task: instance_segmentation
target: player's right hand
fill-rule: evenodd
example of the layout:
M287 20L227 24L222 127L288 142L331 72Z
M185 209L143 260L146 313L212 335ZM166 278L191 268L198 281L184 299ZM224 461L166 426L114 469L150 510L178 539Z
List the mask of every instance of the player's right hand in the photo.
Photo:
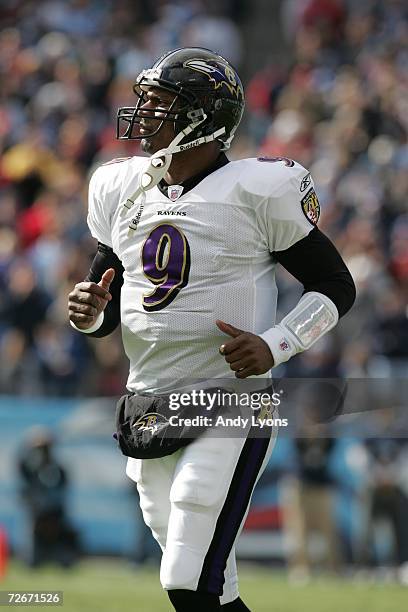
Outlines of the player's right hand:
M79 328L85 330L92 326L95 322L100 313L104 310L107 304L112 298L109 289L115 275L115 271L112 267L104 272L99 283L84 281L76 284L73 290L69 295L68 305L69 319Z

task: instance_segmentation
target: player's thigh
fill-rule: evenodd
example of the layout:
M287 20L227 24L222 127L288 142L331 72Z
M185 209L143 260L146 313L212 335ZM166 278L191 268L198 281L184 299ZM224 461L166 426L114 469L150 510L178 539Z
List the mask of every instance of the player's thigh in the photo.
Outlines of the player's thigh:
M208 435L204 435L185 448L177 463L170 494L170 501L176 503L180 501L211 508L216 508L220 506L227 492L233 474L246 439L240 438L221 439Z
M227 496L231 491L231 485L239 486L239 490L249 498L256 483L269 461L276 439L276 430L270 438L237 437L233 438L219 438L209 435L203 436L187 447L179 455L175 469L170 494L170 501L174 503L183 502L210 508L216 511L222 506Z
M145 459L145 460L129 458L126 470L127 476L136 483L139 494L140 501L140 505L145 523L150 529L162 548L166 546L167 528L171 507L169 497L174 475L174 471L177 464L177 455L171 455L171 456L158 459Z

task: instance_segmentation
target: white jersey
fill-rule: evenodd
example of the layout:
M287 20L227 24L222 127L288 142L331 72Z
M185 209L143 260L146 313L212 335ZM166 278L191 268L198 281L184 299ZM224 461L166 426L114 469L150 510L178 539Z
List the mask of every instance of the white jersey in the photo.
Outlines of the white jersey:
M310 174L299 164L283 159L273 163L251 159L230 162L209 175L193 188L173 201L155 187L146 193L146 202L136 230L129 238L128 225L138 211L138 201L126 217L119 216L122 204L138 187L139 174L146 164L146 158L135 157L98 167L90 182L88 224L93 237L111 247L124 266L124 281L121 294L121 322L124 347L130 362L130 372L127 386L131 391L148 392L163 392L181 387L189 379L232 378L234 374L219 352L219 346L229 339L216 328L215 320L219 319L246 331L261 333L275 324L277 290L275 282L275 263L270 253L285 250L306 236L313 228L319 210ZM175 186L172 196L177 197L178 191Z

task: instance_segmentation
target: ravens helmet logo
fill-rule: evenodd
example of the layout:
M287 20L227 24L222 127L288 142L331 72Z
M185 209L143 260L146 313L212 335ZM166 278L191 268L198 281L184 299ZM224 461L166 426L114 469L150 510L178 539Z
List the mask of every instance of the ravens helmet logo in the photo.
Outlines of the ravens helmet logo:
M230 93L234 95L238 98L240 96L244 99L244 94L242 86L238 78L231 67L225 66L224 73L219 65L212 65L204 60L198 59L192 59L184 62L183 66L199 72L208 76L209 80L214 83L214 89L216 90L224 85L229 89Z

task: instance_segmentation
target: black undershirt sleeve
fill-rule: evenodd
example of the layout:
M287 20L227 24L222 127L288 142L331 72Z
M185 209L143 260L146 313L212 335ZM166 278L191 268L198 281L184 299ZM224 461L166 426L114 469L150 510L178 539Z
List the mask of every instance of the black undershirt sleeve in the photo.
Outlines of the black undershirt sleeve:
M304 286L304 293L312 291L319 292L327 296L334 302L341 318L350 309L354 302L356 295L356 291L353 279L348 269L336 248L327 236L315 227L307 236L286 250L274 252L272 256Z
M108 335L114 331L120 321L120 298L121 288L123 284L123 275L124 269L120 260L110 247L98 242L98 248L89 272L85 280L97 283L100 281L103 274L108 268L115 268L115 276L110 286L110 292L112 296L112 300L107 305L104 311L104 319L103 323L99 329L87 335L94 337L103 337Z

